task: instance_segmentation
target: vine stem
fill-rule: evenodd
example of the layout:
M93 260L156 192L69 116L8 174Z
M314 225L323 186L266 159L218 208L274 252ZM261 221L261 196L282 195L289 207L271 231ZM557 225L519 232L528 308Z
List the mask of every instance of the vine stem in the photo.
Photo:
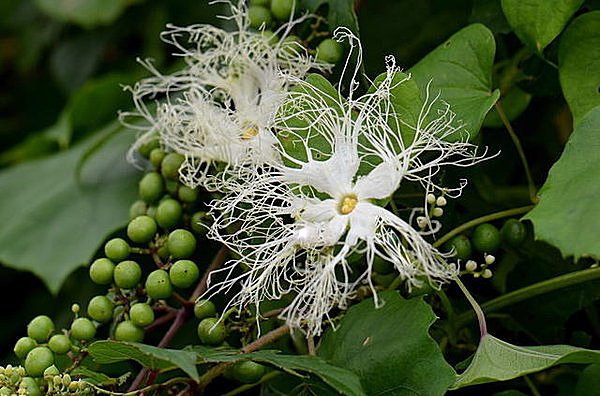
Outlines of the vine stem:
M191 295L190 297L180 309L176 311L175 319L157 346L160 348L166 348L189 317L191 317L193 313L193 307L196 299L207 290L208 280L211 272L221 266L228 256L228 249L224 246L222 246L215 256L205 272L202 278ZM144 368L138 374L129 388L129 391L134 391L144 380L151 370Z
M240 349L242 354L251 352L256 350L288 333L291 329L288 324L285 324L280 327L271 331L253 342ZM201 376L197 382L200 389L204 388L215 378L222 374L233 362L223 362L214 366Z
M503 123L509 134L515 146L524 168L529 190L530 201L535 204L538 202L537 192L525 154L520 141L513 128L504 111L502 104L498 100L495 104L496 110Z
M482 310L488 312L492 312L511 305L543 294L589 281L600 279L600 267L596 267L570 273L533 284L498 297L481 305ZM466 312L457 316L456 320L456 324L459 328L470 322L473 318L473 312Z
M444 235L439 239L432 244L434 247L438 247L458 234L468 229L480 224L502 218L516 215L526 213L532 209L533 209L535 205L527 205L529 206L520 207L497 212L480 217L469 221L453 229Z
M477 317L479 324L480 333L480 337L482 338L487 334L487 325L484 313L482 309L474 298L470 293L466 287L457 276L454 280L461 290L471 305Z

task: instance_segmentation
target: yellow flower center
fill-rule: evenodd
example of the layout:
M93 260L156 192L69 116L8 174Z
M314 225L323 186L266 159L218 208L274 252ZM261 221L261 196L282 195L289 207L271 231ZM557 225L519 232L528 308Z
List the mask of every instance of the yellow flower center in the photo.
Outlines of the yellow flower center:
M342 214L346 215L352 212L355 208L358 202L356 195L352 194L345 196L341 201L339 208L339 212Z
M249 140L253 138L254 136L258 135L259 131L258 128L254 127L249 127L251 128L247 128L241 135L241 138L244 140Z

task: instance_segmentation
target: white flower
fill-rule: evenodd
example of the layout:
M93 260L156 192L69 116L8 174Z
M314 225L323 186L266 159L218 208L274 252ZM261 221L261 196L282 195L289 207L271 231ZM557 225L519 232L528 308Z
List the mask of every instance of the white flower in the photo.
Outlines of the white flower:
M249 23L242 1L237 6L231 5L232 16L228 18L236 22L237 29L230 32L211 25L194 25L186 27L168 26L168 30L162 34L163 40L177 48L176 55L185 60L185 67L170 75L163 75L148 61L141 62L154 76L139 81L132 90L137 112L123 115L142 117L148 122L140 128L144 133L130 151L130 159L134 159L137 149L145 142L158 136L163 146L186 157L180 172L182 181L191 187L205 185L210 175L212 163L221 163L234 167L246 164L258 164L277 160L276 141L271 129L276 114L293 79L304 77L310 69L328 69L328 65L317 62L307 54L303 47L284 41L293 26L305 18L296 19L284 25L275 34L248 31ZM212 179L211 189L219 189L219 180Z
M409 83L409 76L400 74L390 57L386 75L372 91L354 100L354 83L348 99L342 99L342 95L298 80L300 89L286 98L285 111L276 122L283 145L279 148L282 161L272 162L273 171L240 181L232 193L212 203L216 217L211 236L227 245L240 256L218 272L225 273L225 280L210 285L209 294L227 291L241 283L241 289L230 303L243 306L291 293L295 298L282 314L291 325L304 327L312 334L320 334L323 320L334 307L343 308L361 283L367 283L376 296L371 276L374 259L379 257L391 263L409 286L419 286L426 278L435 285L455 277L458 271L456 265L447 262L448 256L433 247L422 235L436 232L440 223L429 218L425 209L414 210L408 222L382 206L404 182L418 182L424 187L424 206L428 194L438 189L450 197L459 195L464 183L453 190L434 185L433 176L445 165L469 166L482 159L484 155L475 155L475 146L463 141L450 142L443 140L460 129L453 125L454 116L446 105L441 113L433 114L437 99L426 98L415 123L408 123L395 111L392 100L398 86ZM423 212L427 224L422 232L410 225L413 214ZM352 266L347 259L354 253L364 254L363 266ZM249 269L241 274L235 268L241 264ZM337 36L354 38L343 29Z

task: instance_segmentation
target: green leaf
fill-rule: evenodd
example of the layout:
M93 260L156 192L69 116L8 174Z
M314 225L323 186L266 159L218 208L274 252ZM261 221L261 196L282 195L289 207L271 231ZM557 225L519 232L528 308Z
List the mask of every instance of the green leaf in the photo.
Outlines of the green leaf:
M87 349L96 363L103 364L110 364L126 360L135 360L144 367L152 369L163 369L177 367L183 371L196 381L200 378L196 366L196 353L188 350L178 350L161 348L144 344L105 340L93 342Z
M457 389L467 386L491 382L509 380L527 374L539 371L563 363L577 363L584 364L600 362L600 352L566 345L554 345L527 347L522 347L513 345L487 334L481 340L473 359L468 367L456 380L450 389Z
M103 373L91 370L85 367L80 366L71 371L70 375L83 378L85 381L93 384L99 386L107 386L122 385L125 381L130 375L130 373L125 374L118 378L114 378L110 377Z
M341 393L345 395L365 395L358 377L352 371L327 363L321 358L315 356L301 355L284 355L271 350L264 350L241 354L236 350L216 350L211 348L200 346L193 346L190 350L198 354L198 362L234 362L242 360L250 360L269 364L279 368L286 372L298 376L302 375L296 371L308 372L315 375L321 379L327 384Z
M340 26L344 26L349 28L356 34L358 35L359 29L358 21L354 9L354 0L301 0L299 4L299 8L308 10L311 12L316 12L321 6L326 5L328 6L327 20L328 24L334 28Z
M0 261L9 267L31 271L41 278L52 292L57 292L65 277L76 268L87 263L107 235L127 222L129 205L136 199L138 174L125 160L125 153L134 138L134 133L128 133L115 122L104 130L70 150L42 159L12 167L0 172L0 184L8 193L0 196L0 221L3 225L0 229ZM81 156L86 150L108 134L116 134L92 156L81 169L78 182L76 171Z
M45 13L51 17L61 21L74 23L86 28L91 28L97 26L110 24L120 16L125 9L133 1L127 0L112 0L108 1L104 0L34 0L35 4Z
M600 364L592 364L582 371L577 382L575 389L574 396L600 396Z
M559 53L559 73L560 83L565 97L573 115L573 121L575 126L579 123L585 114L596 106L600 105L600 11L594 11L582 15L575 19L568 27L560 40Z
M472 24L462 29L427 55L409 70L422 90L424 98L427 85L431 80L430 93L434 95L441 92L441 99L449 103L456 114L457 120L462 120L465 128L472 138L477 134L487 113L499 97L500 93L497 89L492 92L492 68L495 52L495 43L493 35L483 24Z
M521 41L539 53L551 42L558 36L574 13L580 8L585 0L501 0L502 8L508 21Z
M501 101L505 114L509 121L512 121L518 118L527 108L532 97L532 95L516 87L512 87L501 99ZM496 128L500 128L504 126L502 121L495 108L493 108L487 115L483 123L483 127Z
M600 213L600 162L598 162L598 150L600 146L600 105L591 111L581 120L571 136L560 158L549 171L548 178L539 192L540 200L538 205L524 217L533 222L536 238L543 240L557 247L565 257L573 255L577 258L583 255L591 255L600 258L600 241L597 236L597 232L600 227L600 219L597 214Z
M442 395L454 380L456 374L444 359L438 346L428 333L429 326L437 319L429 306L421 298L403 299L396 291L386 291L378 295L386 304L376 310L373 299L366 300L350 308L336 331L327 331L322 340L317 354L332 364L349 369L358 375L368 395Z

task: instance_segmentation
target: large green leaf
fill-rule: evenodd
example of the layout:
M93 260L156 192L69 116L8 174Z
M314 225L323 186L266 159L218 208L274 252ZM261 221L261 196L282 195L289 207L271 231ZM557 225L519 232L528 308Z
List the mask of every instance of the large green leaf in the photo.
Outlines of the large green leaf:
M576 385L575 390L574 396L600 396L600 364L592 364L583 370Z
M357 18L354 9L354 0L301 0L299 3L301 9L306 9L312 12L317 11L322 5L328 5L327 22L333 27L344 26L349 28L356 34L358 34L359 28Z
M328 331L322 339L318 354L332 364L349 369L358 375L368 395L425 395L430 396L444 394L455 378L454 370L446 363L438 346L428 333L429 326L437 319L429 306L420 298L404 299L395 291L381 292L379 297L386 303L377 310L372 299L366 300L350 308L336 331Z
M35 0L36 5L45 13L51 17L62 21L74 23L84 27L89 28L101 25L106 25L112 22L119 17L126 7L134 1L128 0L112 0L108 1L104 0Z
M188 350L178 350L162 348L144 344L105 340L93 342L87 349L96 362L102 364L109 364L127 360L135 360L143 366L152 369L164 369L174 367L179 368L195 380L199 380L199 375L196 366L196 353Z
M95 251L107 235L127 222L129 206L136 196L137 173L125 160L125 153L135 134L126 132L115 123L74 148L41 160L32 161L0 171L0 182L5 192L0 198L0 261L9 267L33 272L42 279L52 292L56 292L68 274L91 259ZM84 164L80 164L80 159L92 147L97 147ZM103 145L95 146L100 139L106 139Z
M600 352L566 345L551 345L545 346L523 347L513 345L487 334L481 340L473 359L467 368L456 380L451 389L456 389L467 386L491 382L509 380L527 374L543 370L555 365L565 363L574 363L587 364L600 362Z
M198 362L233 362L243 360L250 360L269 364L279 368L286 372L297 376L301 375L297 371L307 372L315 375L337 391L345 395L365 395L358 377L352 371L327 363L321 358L315 356L301 355L284 355L271 350L264 350L241 354L236 350L216 350L211 348L200 346L195 346L189 349L197 354Z
M584 115L594 107L600 105L600 11L593 11L580 16L569 25L560 41L559 54L559 71L560 83L565 97L573 114L574 125L578 124Z
M540 192L540 203L524 217L533 222L536 238L543 240L559 248L564 256L573 256L592 255L600 258L600 240L597 235L600 224L600 199L600 164L598 157L600 146L600 105L588 113L579 123L569 140L560 158L549 171L549 175Z
M462 120L465 128L473 138L477 134L486 115L501 93L497 90L492 91L492 68L495 52L495 43L493 35L483 24L472 24L459 31L431 52L409 70L412 74L422 90L426 90L427 85L431 82L430 90L431 96L441 92L441 99L449 103L456 114L457 120Z
M574 13L580 8L585 0L501 0L502 8L508 21L521 41L526 44L539 53L553 40L558 36Z

